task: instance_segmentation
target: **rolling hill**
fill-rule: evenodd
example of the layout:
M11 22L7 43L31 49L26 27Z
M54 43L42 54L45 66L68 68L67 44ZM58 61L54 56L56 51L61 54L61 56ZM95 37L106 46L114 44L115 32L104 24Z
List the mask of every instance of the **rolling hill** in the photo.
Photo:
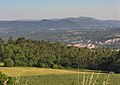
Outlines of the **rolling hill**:
M118 20L119 21L115 20L99 20L94 18L88 17L79 17L77 18L70 18L54 19L44 19L39 21L37 20L27 20L29 21L25 20L21 20L9 21L0 21L0 28L17 28L15 29L19 28L17 29L22 28L27 28L25 29L30 28L28 29L32 28L43 29L47 28L45 29L53 28L57 29L58 28L67 28L76 29L76 28L80 29L87 28L85 29L96 28L116 28L120 27L120 21Z

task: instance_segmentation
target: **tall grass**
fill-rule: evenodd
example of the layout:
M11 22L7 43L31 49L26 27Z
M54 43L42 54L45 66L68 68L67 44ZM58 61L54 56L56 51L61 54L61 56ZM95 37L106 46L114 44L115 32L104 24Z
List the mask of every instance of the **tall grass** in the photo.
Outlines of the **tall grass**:
M110 84L110 74L107 75L107 76L105 75L104 77L106 78L102 81L102 84L100 84L99 82L96 81L99 80L99 75L100 75L100 73L95 74L94 72L91 75L88 75L86 76L86 74L83 75L82 83L77 85L98 85L99 84L99 85L109 85ZM96 75L96 76L95 75ZM95 76L95 77L94 76Z
M78 73L77 75L75 74L54 74L48 75L32 76L21 76L19 80L19 83L15 85L119 85L120 85L120 75L118 74L101 74L97 73L99 74L91 73L93 74L79 74L79 84L78 83ZM15 77L14 79L16 79Z
M120 75L118 74L113 74L101 73L100 70L97 74L96 72L91 73L81 74L79 67L78 65L78 71L76 73L70 74L51 74L31 76L30 75L26 76L23 76L23 74L21 75L20 73L16 76L18 77L14 77L12 78L14 81L12 85L120 85ZM27 72L31 72L29 74L31 73L32 70L33 72L33 68L31 71L30 67L28 70L30 70ZM41 69L44 70L46 72L47 69ZM43 74L43 71L37 71L38 72L42 72ZM51 71L49 68L48 71ZM64 72L68 72L70 71L66 71ZM7 85L6 83L3 85ZM51 70L54 71L54 70L55 69ZM26 68L25 71L27 70ZM36 72L37 68L35 71ZM59 71L58 69L57 71ZM7 80L6 82L8 82ZM24 72L21 72L22 73Z

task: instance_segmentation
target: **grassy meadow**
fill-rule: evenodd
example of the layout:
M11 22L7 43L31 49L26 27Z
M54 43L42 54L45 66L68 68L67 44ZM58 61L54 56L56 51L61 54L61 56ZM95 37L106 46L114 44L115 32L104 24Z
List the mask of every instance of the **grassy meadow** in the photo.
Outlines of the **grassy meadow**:
M78 79L78 75L74 74L50 74L52 75L48 75L32 76L20 77L20 79L18 85L25 85L23 84L28 85L120 85L120 75L116 74L111 74L110 76L106 74L103 74L99 75L98 79L96 79L97 75L95 74L94 74L93 78L91 74L79 74L79 82ZM107 81L107 77L109 76L109 78Z
M77 74L77 72L78 74L77 70L64 70L66 69L62 70L58 69L42 68L28 67L0 67L0 72L1 72L11 77L22 76L26 76L41 75L56 74ZM83 71L78 73L82 74L89 74L93 72L85 72L82 70Z
M112 74L102 73L98 73L94 72L94 73L91 71L83 71L83 69L78 71L76 70L64 70L66 69L62 70L58 69L42 68L28 67L0 67L0 72L1 72L7 75L17 81L17 84L14 85L120 85L120 74Z

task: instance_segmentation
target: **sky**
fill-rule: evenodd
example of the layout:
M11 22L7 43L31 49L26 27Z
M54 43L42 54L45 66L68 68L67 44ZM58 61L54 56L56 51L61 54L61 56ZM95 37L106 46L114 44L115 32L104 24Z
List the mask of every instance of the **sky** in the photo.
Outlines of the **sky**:
M109 20L108 19L120 20L120 0L0 0L0 20L10 20L27 19L39 19L56 18L73 17L78 17L82 16L91 17L99 19Z

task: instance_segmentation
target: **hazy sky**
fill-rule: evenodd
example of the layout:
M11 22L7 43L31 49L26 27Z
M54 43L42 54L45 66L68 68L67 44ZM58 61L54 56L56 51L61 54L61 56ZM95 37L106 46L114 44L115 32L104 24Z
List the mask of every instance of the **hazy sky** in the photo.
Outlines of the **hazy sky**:
M120 0L0 0L0 20L7 20L24 19L33 19L50 18L54 18L69 17L73 17L88 16L100 19L115 19L120 20Z

